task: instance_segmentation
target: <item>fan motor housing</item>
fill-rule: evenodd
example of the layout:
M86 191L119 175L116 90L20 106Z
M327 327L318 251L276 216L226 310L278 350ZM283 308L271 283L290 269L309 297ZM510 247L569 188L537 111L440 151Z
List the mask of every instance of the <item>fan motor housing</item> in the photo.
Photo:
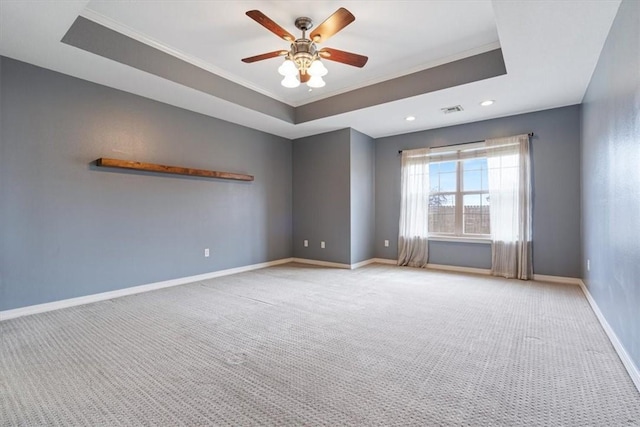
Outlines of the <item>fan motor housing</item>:
M313 27L313 23L311 18L307 17L298 17L295 21L295 27L302 31L307 31Z

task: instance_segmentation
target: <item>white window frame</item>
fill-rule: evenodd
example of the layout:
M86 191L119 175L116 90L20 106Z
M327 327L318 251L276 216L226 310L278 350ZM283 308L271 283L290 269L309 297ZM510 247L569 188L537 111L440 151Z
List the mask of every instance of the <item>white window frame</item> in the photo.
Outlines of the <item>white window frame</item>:
M489 191L477 190L462 191L463 187L464 167L462 162L468 158L486 158L485 154L473 156L455 159L456 158L447 158L431 163L450 162L456 162L456 191L430 192L429 195L443 195L448 196L453 195L455 199L455 224L453 233L429 232L429 239L436 241L450 241L480 243L491 243L491 234L464 234L464 215L463 204L465 195L487 194ZM461 146L457 147L444 147L446 151L443 156L450 155L451 152L457 152L466 149L469 151L480 151L479 148L484 148L483 142L482 145L478 144L468 147ZM433 158L438 157L438 151L433 150Z

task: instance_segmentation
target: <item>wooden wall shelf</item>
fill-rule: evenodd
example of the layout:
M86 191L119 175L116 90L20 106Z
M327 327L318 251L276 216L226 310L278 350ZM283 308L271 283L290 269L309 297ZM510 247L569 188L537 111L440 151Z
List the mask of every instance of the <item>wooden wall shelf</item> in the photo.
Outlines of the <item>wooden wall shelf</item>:
M153 172L194 176L245 181L253 181L254 177L250 175L233 173L181 167L131 161L107 158L100 158L96 160L96 165L100 167L118 168Z

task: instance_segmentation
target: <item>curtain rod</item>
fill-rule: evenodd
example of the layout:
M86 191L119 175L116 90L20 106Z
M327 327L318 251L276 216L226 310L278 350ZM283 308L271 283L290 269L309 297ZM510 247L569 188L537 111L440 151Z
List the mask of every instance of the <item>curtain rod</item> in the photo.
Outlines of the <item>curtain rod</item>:
M463 145L482 142L486 141L484 140L479 140L477 141L472 141L461 143L452 144L434 147L428 147L431 148L440 148L452 146ZM529 137L533 137L535 133L531 132L527 134ZM400 154L405 150L398 150L398 154Z

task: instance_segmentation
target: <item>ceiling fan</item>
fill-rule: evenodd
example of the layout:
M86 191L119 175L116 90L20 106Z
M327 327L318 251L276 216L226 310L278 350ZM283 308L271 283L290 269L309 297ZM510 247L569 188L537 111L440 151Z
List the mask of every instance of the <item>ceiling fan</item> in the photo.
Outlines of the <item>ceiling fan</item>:
M331 48L318 49L317 44L324 42L355 20L354 15L344 8L340 8L315 29L307 39L306 34L313 26L312 20L307 17L300 17L295 20L295 27L302 31L302 36L297 39L291 34L258 10L251 10L245 14L282 39L291 43L290 50L279 50L241 59L246 63L251 63L276 57L285 57L285 62L278 70L284 77L281 84L286 87L296 87L302 82L313 88L322 87L326 83L321 79L328 71L321 62L320 58L329 60L361 68L367 63L369 57Z

